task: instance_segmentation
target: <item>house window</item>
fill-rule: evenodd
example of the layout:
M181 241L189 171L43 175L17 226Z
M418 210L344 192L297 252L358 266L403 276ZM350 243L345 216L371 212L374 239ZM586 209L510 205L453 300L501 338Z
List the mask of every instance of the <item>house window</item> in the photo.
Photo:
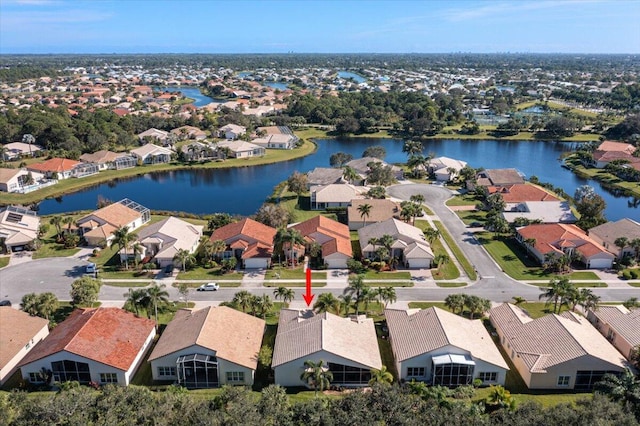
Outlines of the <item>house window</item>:
M227 382L231 382L244 383L244 372L227 372L226 374Z
M496 382L497 380L497 372L481 372L478 374L478 378L484 382Z
M558 386L569 386L571 376L558 376L557 385Z
M513 359L515 356L515 352L513 349L511 352L511 358Z
M25 350L29 350L31 346L31 344L29 341L25 346Z
M158 375L159 377L170 376L176 376L176 367L167 367L159 366L158 368L157 366Z
M88 363L85 363L67 360L53 362L51 363L54 381L58 382L71 381L77 381L84 385L91 381L91 377Z
M407 376L410 377L424 377L425 375L425 368L423 367L408 367L407 370Z
M118 383L117 373L100 373L100 382L103 383Z
M43 381L41 375L37 372L31 372L27 374L29 375L29 381L32 383L42 383Z

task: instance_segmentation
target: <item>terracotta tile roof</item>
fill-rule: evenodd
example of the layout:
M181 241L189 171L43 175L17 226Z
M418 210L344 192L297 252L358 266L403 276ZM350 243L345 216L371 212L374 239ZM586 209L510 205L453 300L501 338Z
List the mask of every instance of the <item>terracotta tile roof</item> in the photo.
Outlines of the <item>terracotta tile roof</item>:
M507 365L486 329L480 320L469 320L436 307L422 310L417 309L403 310L385 309L385 316L389 330L391 344L396 361L403 361L451 345L469 352L475 358L503 368L508 369Z
M167 326L150 356L149 361L156 359L195 345L215 351L217 357L251 369L255 370L257 365L257 356L261 346L266 321L227 307L221 306L219 307L209 307L199 310L182 309L177 312L174 318Z
M295 360L303 361L313 354L322 350L371 368L380 369L382 365L374 324L372 319L361 316L356 319L339 317L329 313L315 314L311 311L302 311L287 309L283 309L280 313L278 328L273 354L272 367L276 367Z
M303 237L306 237L312 241L318 242L322 247L322 256L325 257L337 252L344 254L348 256L353 256L349 230L347 226L338 222L325 217L321 215L319 215L306 221L296 224L290 227L299 230Z
M539 318L530 320L523 323L519 316L527 316L519 308L509 304L503 304L490 310L490 318L495 327L503 334L513 350L516 351L531 372L546 372L549 368L587 356L600 360L609 366L602 365L592 369L618 369L622 371L626 366L626 362L620 354L585 318L569 312L559 315L552 314Z
M155 323L151 320L136 317L131 313L118 308L77 309L64 321L52 330L48 337L38 344L23 360L19 365L24 365L63 351L69 352L88 359L126 371L130 368L150 335L155 332Z
M81 225L95 217L115 227L126 226L141 216L140 213L118 202L116 202L93 212L86 216L78 220L78 224Z
M246 218L241 221L229 224L215 230L212 234L210 238L211 241L220 240L226 241L240 235L248 237L250 239L256 240L266 245L273 245L273 240L276 233L276 229L263 224L248 218Z
M521 235L523 239L535 239L535 249L543 255L554 252L561 254L561 247L576 247L576 250L587 258L596 254L605 253L612 256L605 248L589 237L586 233L576 226L571 224L533 224L518 229L517 233Z
M626 143L610 141L604 141L598 146L597 151L610 151L625 152L631 154L637 149L633 145Z
M540 187L530 184L514 184L512 185L504 186L500 187L496 186L490 186L487 188L490 194L496 193L500 193L503 199L507 203L517 203L529 201L559 201L559 199Z
M273 245L269 245L258 242L256 243L250 244L247 248L243 253L241 257L242 259L259 258L266 258L270 259L273 255Z
M8 306L4 307L0 307L0 369L4 368L8 362L12 359L30 342L33 337L45 327L48 327L48 320L39 317L31 316L23 311Z
M73 160L62 158L53 158L40 163L29 164L28 169L34 170L42 172L63 172L72 170L76 166L81 163L80 162Z
M640 308L630 311L622 305L611 306L601 305L597 310L592 312L600 321L608 324L616 333L622 337L633 347L640 345Z

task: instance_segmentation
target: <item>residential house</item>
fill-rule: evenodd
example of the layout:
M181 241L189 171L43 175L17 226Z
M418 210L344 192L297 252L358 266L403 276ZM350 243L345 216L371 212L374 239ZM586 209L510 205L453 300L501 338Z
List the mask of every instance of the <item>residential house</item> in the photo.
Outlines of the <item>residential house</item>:
M80 160L86 163L95 164L100 171L111 169L124 169L134 167L137 165L137 160L133 157L123 153L118 153L106 150L102 150L89 154L89 153L81 155Z
M80 165L81 163L77 161L69 159L56 157L39 163L34 163L27 166L28 171L40 173L51 179L56 179L60 180L70 178L76 176L76 167Z
M593 161L596 168L603 168L612 161L619 160L626 160L630 162L640 162L639 158L633 156L633 155L637 148L632 145L627 143L608 141L603 141L593 153Z
M516 184L524 184L525 182L521 173L515 169L511 168L505 169L489 169L481 171L476 174L476 181L475 186L510 186Z
M218 157L217 146L211 144L195 141L181 146L181 150L184 154L190 161L207 160L213 159Z
M25 312L13 308L9 306L0 307L0 387L15 373L18 363L43 339L49 334L49 321L43 318L32 316Z
M346 182L343 177L344 173L343 169L337 168L323 168L316 167L312 171L307 173L308 188L311 188L313 186L322 186L326 185L344 183Z
M219 137L224 138L228 140L234 140L245 134L247 130L246 127L233 124L227 124L219 129Z
M206 132L196 127L186 125L172 130L170 133L175 135L178 139L183 140L187 139L198 140L204 140L207 136Z
M210 306L199 310L180 309L161 335L149 358L153 379L157 381L172 381L188 388L208 388L226 385L239 385L252 386L265 327L266 321L225 306Z
M251 143L270 149L294 149L298 140L296 136L287 134L272 134L252 139Z
M30 245L37 237L40 224L40 219L35 211L13 206L8 206L0 209L0 239L3 239L7 252L17 252L27 249Z
M43 174L36 172L32 172L25 169L14 169L0 168L0 191L12 193L15 192L30 192L30 189L36 189L40 187L40 182L46 178Z
M622 305L606 306L608 305L601 305L595 310L587 310L587 318L600 332L626 359L631 361L636 348L640 345L640 309L629 310Z
M148 143L138 148L130 150L130 153L142 163L145 164L153 164L166 163L170 162L173 153L170 149L163 147L158 146L154 144Z
M164 146L169 136L169 132L153 128L151 128L137 135L139 139L143 143L147 141L155 141L162 144Z
M534 224L516 229L516 239L543 265L546 261L546 255L553 255L558 256L575 254L581 262L585 264L587 268L602 269L611 268L615 256L594 240L574 224Z
M357 230L368 224L382 222L392 218L398 219L401 211L399 204L393 201L386 199L353 199L350 206L347 209L349 230ZM363 216L359 209L363 205L367 204L371 206L369 214Z
M613 253L620 259L626 255L635 255L634 248L626 245L623 249L615 245L615 241L619 238L625 237L629 242L635 239L640 239L640 223L628 218L624 218L614 222L608 222L589 229L588 234L595 242L603 246L604 248Z
M441 182L447 182L453 180L463 168L467 166L467 162L446 157L437 157L430 160L427 167L429 173L434 175L436 177L436 181Z
M352 248L349 230L347 226L323 216L319 215L308 220L290 226L290 228L298 230L305 239L308 246L314 243L320 244L322 260L329 269L342 268L347 268L347 260L352 259Z
M23 378L33 383L42 383L42 378L37 373L44 369L52 371L52 382L79 381L82 385L90 383L128 385L151 345L156 334L154 321L144 318L137 317L133 314L118 308L99 307L90 309L77 309L65 320L54 328L46 338L36 345L19 364Z
M192 254L196 251L203 233L203 226L199 225L195 225L174 217L170 217L159 222L151 224L137 232L138 236L137 241L142 245L143 249L139 256L142 259L148 259L148 261L154 261L161 268L174 264L174 258L179 250L185 250ZM136 255L129 250L126 254L122 250L120 257Z
M488 186L487 190L489 194L499 193L508 207L504 210L509 210L511 205L517 205L526 202L556 202L561 200L543 188L529 183L524 183L522 184L514 184L503 186Z
M312 210L323 210L329 208L342 207L346 207L350 205L352 200L358 198L363 198L359 191L355 186L347 184L331 184L327 185L312 186L310 189L310 206Z
M373 162L374 163L380 163L384 167L390 167L394 176L398 180L404 180L404 174L403 170L399 167L389 164L377 158L373 157L363 157L363 158L351 160L345 165L350 167L356 171L360 175L362 179L361 183L364 184L368 175L370 169L369 164ZM355 182L352 183L356 184Z
M481 320L470 320L436 307L432 307L424 310L416 309L403 310L385 309L385 316L396 367L401 381L422 381L434 385L453 387L461 385L472 385L475 379L480 379L484 385L504 385L509 368Z
M496 331L500 343L527 385L531 389L558 389L588 391L607 373L622 374L629 365L621 355L589 322L586 318L572 312L565 312L561 315L551 314L533 320L525 311L514 305L506 303L490 310L490 320Z
M79 219L77 224L82 236L84 237L88 245L95 246L99 245L103 243L110 244L114 236L113 234L118 228L126 226L130 232L138 228L150 220L150 211L143 206L129 199L124 199L99 209Z
M377 257L376 250L381 246L373 243L372 240L380 238L385 235L390 235L393 239L390 256L397 258L406 268L430 268L434 257L433 252L422 231L418 228L396 219L392 218L385 221L368 225L361 228L358 231L359 240L363 258L373 259Z
M10 161L25 157L31 157L39 151L43 150L42 146L20 142L7 143L9 144L0 145L4 150L3 154L4 160Z
M262 147L249 142L236 140L231 140L227 141L223 141L218 143L218 149L223 148L227 148L230 152L230 156L233 158L243 158L260 157L266 155L266 150Z
M277 231L273 228L248 218L241 220L241 221L229 224L215 230L210 237L210 241L222 240L227 244L227 248L223 254L223 258L228 258L235 257L241 262L242 266L249 269L262 268L268 268L271 264L271 259L273 255L274 245L274 238Z
M577 220L576 216L574 215L568 202L564 201L529 201L516 204L510 204L501 215L508 223L512 223L521 217L531 222L548 223L575 223Z
M300 377L306 370L305 361L323 362L323 366L333 374L332 384L347 387L358 387L367 386L371 376L371 369L381 369L382 364L373 320L364 316L355 316L348 318L343 318L327 312L315 315L311 310L301 311L283 308L280 313L272 361L276 384L291 387L307 385Z

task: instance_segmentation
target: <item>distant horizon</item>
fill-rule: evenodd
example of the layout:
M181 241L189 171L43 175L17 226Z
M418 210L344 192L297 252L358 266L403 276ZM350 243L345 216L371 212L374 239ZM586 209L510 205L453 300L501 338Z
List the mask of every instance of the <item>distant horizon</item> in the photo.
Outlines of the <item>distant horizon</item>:
M571 56L575 55L594 56L640 56L640 52L636 53L626 52L612 52L608 53L600 52L241 52L134 52L108 52L101 53L97 52L79 53L62 52L40 53L32 53L18 52L6 53L0 52L0 56L128 56L145 55L149 56L164 55L175 55L179 56L196 55L209 56L222 55L228 55L248 56L252 55L271 56L301 55L336 56L361 55L386 55L391 56L395 55L399 56L424 55L475 55L479 56L486 55L524 55L553 56Z
M446 54L452 53L477 54L640 54L640 0L434 0L430 1L384 0L299 1L265 0L228 1L166 0L153 2L141 0L0 0L0 54L28 55L71 54L283 54L290 52L305 54Z

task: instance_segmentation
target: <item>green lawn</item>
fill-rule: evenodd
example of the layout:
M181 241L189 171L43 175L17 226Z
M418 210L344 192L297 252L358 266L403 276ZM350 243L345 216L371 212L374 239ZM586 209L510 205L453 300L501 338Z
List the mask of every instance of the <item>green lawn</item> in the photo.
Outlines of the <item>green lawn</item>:
M487 212L483 211L473 210L461 210L455 212L458 217L467 225L471 224L473 222L479 222L484 224L486 217Z
M5 267L9 264L10 258L9 256L4 256L0 257L0 268L4 268Z
M573 282L573 287L584 288L608 287L607 283L597 281L591 281L587 282ZM546 287L548 283L544 282L533 281L529 283L540 287Z
M439 308L450 312L449 310L444 303L445 302L419 302L415 301L413 302L409 302L408 304L409 308L414 309L426 309L432 307L437 307Z
M148 282L135 282L131 281L133 282L104 282L103 285L112 287L131 288L141 288L149 286L151 284Z
M448 280L455 279L460 277L460 273L453 261L449 261L448 263L441 265L439 269L436 268L432 269L432 275L435 280ZM436 239L431 245L431 247L435 256L442 255L448 255L440 239ZM429 222L422 220L417 220L414 225L423 230L430 227Z
M267 271L265 277L267 279L293 279L306 280L306 272L303 271L302 267L297 267L293 269L289 268L281 268L275 267ZM311 276L312 280L325 280L326 282L327 272L326 271L312 271ZM302 283L303 285L306 283Z
M531 318L535 319L552 313L553 305L549 305L545 301L541 302L525 302L518 305L521 308L526 311ZM567 307L562 307L560 312L567 310Z
M222 273L220 268L214 268L208 269L199 266L184 272L180 271L175 279L180 280L201 280L224 281L241 281L244 275L242 272L234 271L226 273Z
M519 280L531 281L540 280L549 280L559 275L547 272L534 261L528 254L522 246L512 238L500 236L494 239L492 234L488 232L479 232L475 234L479 241L498 264L499 264L503 271L513 278ZM598 277L595 273L584 271L578 271L564 276L570 279L590 280L597 281Z
M364 275L365 281L368 280L411 280L411 274L407 271L392 271L380 272L373 270L368 270Z
M442 237L445 241L463 269L464 269L468 277L472 280L476 280L477 275L472 265L464 255L449 233L440 221L433 221L434 224L440 232Z
M474 194L469 193L467 194L455 196L449 199L445 204L448 206L473 206L482 201Z
M584 167L579 161L568 158L566 162L571 168L573 172L582 177L597 180L601 182L606 186L612 186L619 189L623 189L630 192L632 196L640 197L640 183L624 181L602 169Z
M446 288L452 288L463 287L467 286L467 284L463 282L442 282L436 281L436 285L439 287Z
M33 259L37 259L53 257L68 257L74 255L81 249L77 248L67 249L61 244L56 243L55 240L48 239L44 239L43 244L37 251L33 252L32 257Z
M640 287L640 282L636 282L638 281L634 282L627 282L627 284L633 287Z
M395 367L394 357L389 339L388 330L387 332L383 331L386 326L386 321L381 321L376 324L376 332L382 363L393 376L395 382L399 381L399 377Z

